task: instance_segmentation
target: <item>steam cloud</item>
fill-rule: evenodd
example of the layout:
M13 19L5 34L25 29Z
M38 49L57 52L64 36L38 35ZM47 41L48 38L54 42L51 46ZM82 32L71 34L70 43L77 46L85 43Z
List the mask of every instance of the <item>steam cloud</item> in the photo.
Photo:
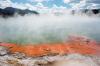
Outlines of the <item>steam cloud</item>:
M22 43L35 43L52 42L56 42L60 41L58 42L65 41L67 39L68 35L73 34L84 35L92 38L97 40L98 42L100 39L100 34L99 36L100 32L99 29L100 23L100 19L97 17L80 16L65 15L61 16L47 15L33 16L35 15L28 15L24 16L19 16L7 18L6 19L1 17L0 18L0 42L5 42Z
M53 59L56 58L56 61L50 65L46 65L49 66L98 66L100 65L96 64L96 60L95 62L91 57L87 57L79 54L69 54L68 56L64 57L60 57L58 56L57 58L57 56L53 58L52 57L49 59Z

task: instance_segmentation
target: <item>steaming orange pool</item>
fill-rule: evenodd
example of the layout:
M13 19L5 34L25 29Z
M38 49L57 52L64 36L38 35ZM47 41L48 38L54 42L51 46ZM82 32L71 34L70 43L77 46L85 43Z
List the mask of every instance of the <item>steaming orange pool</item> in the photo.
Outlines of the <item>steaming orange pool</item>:
M51 43L46 43L35 45L30 44L24 45L20 45L8 43L0 43L0 46L3 46L8 47L10 52L12 53L19 52L23 53L27 56L35 57L47 55L55 55L55 54L59 55L63 55L68 54L77 53L85 55L93 55L100 54L100 45L99 45L93 40L87 40L89 41L85 40L84 42L82 37L78 38L80 37L72 37L74 38L69 41L60 43L55 43L49 44Z

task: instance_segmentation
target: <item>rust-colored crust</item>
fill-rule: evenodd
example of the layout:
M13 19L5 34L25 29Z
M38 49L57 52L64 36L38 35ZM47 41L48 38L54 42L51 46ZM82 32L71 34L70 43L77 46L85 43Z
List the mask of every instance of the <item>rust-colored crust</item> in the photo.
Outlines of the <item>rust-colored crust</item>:
M10 52L12 53L19 52L23 53L27 56L35 57L47 55L52 55L56 54L61 55L67 54L76 53L87 55L92 55L99 54L100 52L100 45L96 44L96 42L92 40L87 41L89 42L85 41L81 41L84 39L78 40L80 39L76 40L76 38L73 38L75 39L70 41L59 43L55 43L49 44L51 43L46 43L35 45L29 44L21 46L23 45L20 45L8 43L0 43L0 46L3 46L8 47Z

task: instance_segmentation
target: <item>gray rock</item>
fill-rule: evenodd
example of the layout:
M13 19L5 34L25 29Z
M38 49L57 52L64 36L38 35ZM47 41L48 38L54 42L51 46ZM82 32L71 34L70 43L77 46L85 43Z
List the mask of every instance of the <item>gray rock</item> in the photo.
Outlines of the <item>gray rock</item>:
M8 49L6 47L0 46L0 56L6 55L8 53Z
M17 53L12 54L12 56L18 59L22 59L25 58L25 54L23 53L15 52Z

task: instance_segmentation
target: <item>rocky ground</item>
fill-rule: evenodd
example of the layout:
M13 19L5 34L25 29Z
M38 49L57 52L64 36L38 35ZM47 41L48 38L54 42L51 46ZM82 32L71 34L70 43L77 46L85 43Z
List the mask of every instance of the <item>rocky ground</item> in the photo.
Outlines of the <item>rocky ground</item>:
M79 66L100 66L100 57L98 56L85 56L78 54L63 55L63 56L58 55L54 56L50 56L36 57L32 58L34 57L26 57L23 53L19 53L17 52L13 54L10 53L7 49L7 48L0 46L0 66L76 66L74 65Z

